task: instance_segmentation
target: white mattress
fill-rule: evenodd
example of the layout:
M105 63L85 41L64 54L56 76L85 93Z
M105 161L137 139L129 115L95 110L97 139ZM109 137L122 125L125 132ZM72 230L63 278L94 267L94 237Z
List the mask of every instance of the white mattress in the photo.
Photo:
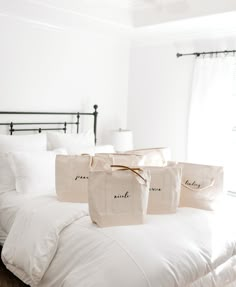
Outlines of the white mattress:
M66 228L64 224L59 232L52 232L52 226L45 226L45 219L50 215L50 223L54 222L56 217L60 227L63 216L58 212L54 213L53 208L54 204L51 198L48 210L43 202L44 212L48 214L42 216L42 210L40 205L32 207L33 218L29 207L23 216L24 222L22 226L19 213L3 248L4 260L8 259L8 268L28 283L38 279L38 276L44 268L38 287L72 287L76 286L97 287L213 287L236 287L236 227L234 222L235 214L228 206L217 213L189 208L180 208L176 214L148 216L145 225L99 228L85 215L69 223ZM11 249L14 244L14 253ZM59 238L54 238L57 233ZM29 252L32 247L34 252ZM26 227L31 226L32 230ZM34 246L39 246L38 250Z

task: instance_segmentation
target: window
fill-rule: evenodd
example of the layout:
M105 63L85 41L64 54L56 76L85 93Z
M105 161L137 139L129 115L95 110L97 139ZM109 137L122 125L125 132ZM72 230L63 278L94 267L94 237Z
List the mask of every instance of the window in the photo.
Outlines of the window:
M193 77L192 94L190 104L189 120L188 139L188 161L202 164L215 165L223 165L225 170L225 188L231 194L236 195L236 179L235 175L236 165L236 56L232 54L230 55L221 54L219 55L201 56L196 58Z

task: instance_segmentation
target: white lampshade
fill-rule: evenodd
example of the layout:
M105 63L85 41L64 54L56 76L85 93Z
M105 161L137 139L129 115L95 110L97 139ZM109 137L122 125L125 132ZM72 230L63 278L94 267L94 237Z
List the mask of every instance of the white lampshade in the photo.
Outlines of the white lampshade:
M128 130L120 129L118 130L112 131L112 144L114 147L115 151L120 152L128 151L133 149L133 135L132 131Z

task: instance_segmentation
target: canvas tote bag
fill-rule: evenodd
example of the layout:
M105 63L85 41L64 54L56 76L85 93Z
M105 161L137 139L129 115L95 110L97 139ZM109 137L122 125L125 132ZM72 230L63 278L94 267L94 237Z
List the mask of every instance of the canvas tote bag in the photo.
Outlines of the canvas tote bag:
M96 153L93 159L93 164L92 169L95 170L103 170L107 167L108 168L112 165L122 165L132 167L136 167L144 164L144 156L140 155L133 154L117 153Z
M88 180L89 172L92 162L92 157L89 155L57 155L56 160L56 190L57 196L60 201L77 202L82 202L80 203L88 202Z
M127 150L126 154L134 154L141 155L144 157L143 161L143 165L146 166L165 166L167 165L169 160L170 160L170 149L166 147L162 147L158 148L153 148L139 149L128 151Z
M223 193L223 175L224 177L223 167L219 166L213 166L196 164L188 163L179 163L179 166L182 167L182 181L181 186L180 207L191 207L209 210L213 210L216 208Z
M89 209L91 220L99 226L102 227L121 225L142 224L147 210L148 199L150 178L149 172L138 168L131 168L123 166L115 165L104 171L91 171L89 177L88 197Z
M149 192L149 197L147 213L152 214L175 213L179 204L180 195L181 187L181 181L182 169L177 164L164 167L144 167L149 169L151 177Z

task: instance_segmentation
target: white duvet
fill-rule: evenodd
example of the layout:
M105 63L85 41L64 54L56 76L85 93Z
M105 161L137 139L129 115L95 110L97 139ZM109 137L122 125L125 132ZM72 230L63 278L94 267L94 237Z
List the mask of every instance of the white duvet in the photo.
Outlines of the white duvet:
M202 210L187 208L180 208L176 214L147 216L146 223L143 225L100 228L93 224L87 214L87 206L80 204L61 203L53 199L45 198L24 206L18 213L3 248L2 259L8 268L26 283L32 286L53 287L152 287L236 287L236 228L234 222L234 218L230 212L216 213Z

